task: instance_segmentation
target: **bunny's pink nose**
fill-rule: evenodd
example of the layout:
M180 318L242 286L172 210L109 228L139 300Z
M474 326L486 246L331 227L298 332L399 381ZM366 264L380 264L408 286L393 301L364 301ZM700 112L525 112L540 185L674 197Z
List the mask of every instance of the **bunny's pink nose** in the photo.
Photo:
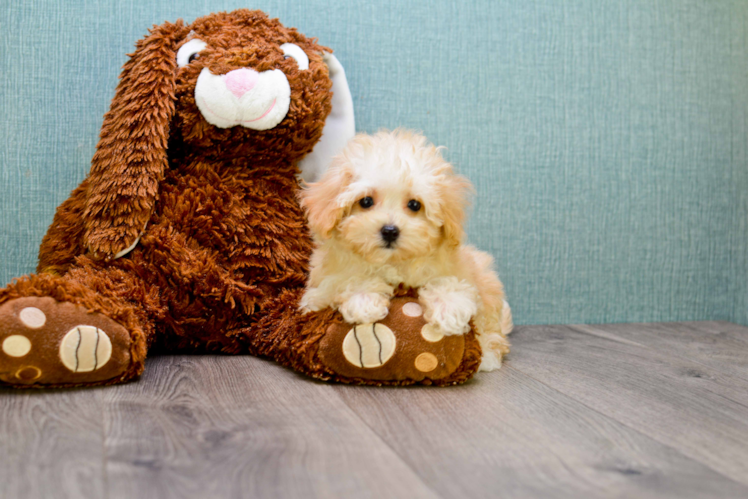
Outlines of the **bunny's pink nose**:
M239 98L247 92L254 88L259 78L259 73L253 69L241 68L230 72L225 75L225 83L227 88L238 98Z

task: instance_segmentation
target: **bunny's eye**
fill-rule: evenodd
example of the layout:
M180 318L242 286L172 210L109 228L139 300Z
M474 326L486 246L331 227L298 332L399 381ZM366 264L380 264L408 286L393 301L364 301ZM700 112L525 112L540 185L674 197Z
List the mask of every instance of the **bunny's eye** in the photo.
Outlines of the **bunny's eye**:
M300 70L307 70L309 67L309 61L308 57L304 51L298 46L294 44L290 43L286 43L279 46L283 52L286 59L290 57L296 60L297 63Z
M195 59L199 57L199 52L203 50L207 45L206 43L198 39L192 39L183 45L177 52L177 64L179 68L186 66Z

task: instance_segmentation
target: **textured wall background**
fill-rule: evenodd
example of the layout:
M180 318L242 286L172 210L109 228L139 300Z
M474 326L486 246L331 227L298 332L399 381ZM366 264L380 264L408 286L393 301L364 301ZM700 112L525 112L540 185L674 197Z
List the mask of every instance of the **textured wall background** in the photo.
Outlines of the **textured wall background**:
M87 173L102 120L127 53L152 24L181 17L188 21L212 11L245 7L261 9L332 47L347 69L354 97L359 131L401 126L422 129L432 140L449 148L447 155L479 188L468 233L474 243L494 254L519 324L724 319L748 324L748 156L748 2L742 1L438 1L192 1L4 0L0 9L0 282L34 270L37 248L56 207Z

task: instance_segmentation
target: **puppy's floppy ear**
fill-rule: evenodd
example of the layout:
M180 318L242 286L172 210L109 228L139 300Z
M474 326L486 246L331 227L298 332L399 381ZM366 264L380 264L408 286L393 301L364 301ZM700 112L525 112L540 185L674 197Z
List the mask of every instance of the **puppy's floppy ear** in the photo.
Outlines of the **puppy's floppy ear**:
M438 211L437 217L441 220L445 242L456 247L462 243L465 235L464 226L466 219L466 212L470 202L470 197L474 192L474 188L471 182L465 177L454 174L450 165L448 175L441 175L438 190L439 194Z
M345 208L339 205L338 199L350 183L353 177L352 171L345 166L343 158L338 157L334 163L321 178L319 182L309 184L299 195L301 206L306 210L310 228L315 235L324 239L328 239L337 224Z
M332 158L342 151L347 142L355 136L355 124L353 103L344 68L333 54L325 53L323 58L328 67L329 75L332 82L332 109L325 122L321 139L315 146L312 152L306 155L299 163L299 168L302 180L309 183L314 182L321 178L330 165Z
M83 222L85 227L84 244L96 257L109 259L119 257L137 243L139 237L151 215L158 191L158 185L168 164L167 149L170 123L175 111L176 45L189 31L180 20L175 23L168 23L152 28L148 36L138 42L135 51L123 67L110 109L105 115L97 150L93 158Z

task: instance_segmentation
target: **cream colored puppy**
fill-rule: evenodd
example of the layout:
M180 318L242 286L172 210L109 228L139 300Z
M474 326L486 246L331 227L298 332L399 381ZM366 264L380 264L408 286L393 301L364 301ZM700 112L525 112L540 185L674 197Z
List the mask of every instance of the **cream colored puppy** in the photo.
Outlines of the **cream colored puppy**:
M374 323L386 317L393 292L399 284L419 289L419 299L424 309L424 319L429 322L437 335L459 335L469 332L472 318L483 352L481 370L488 371L500 368L502 357L510 350L506 335L512 330L511 311L504 299L503 286L492 268L492 259L488 254L463 244L465 211L472 186L466 178L456 175L451 165L443 159L438 148L428 143L424 136L409 131L398 130L370 135L358 135L348 144L319 182L311 184L301 193L301 202L307 213L317 246L311 258L311 275L300 307L305 311L316 311L329 307L339 310L347 322L353 324Z

